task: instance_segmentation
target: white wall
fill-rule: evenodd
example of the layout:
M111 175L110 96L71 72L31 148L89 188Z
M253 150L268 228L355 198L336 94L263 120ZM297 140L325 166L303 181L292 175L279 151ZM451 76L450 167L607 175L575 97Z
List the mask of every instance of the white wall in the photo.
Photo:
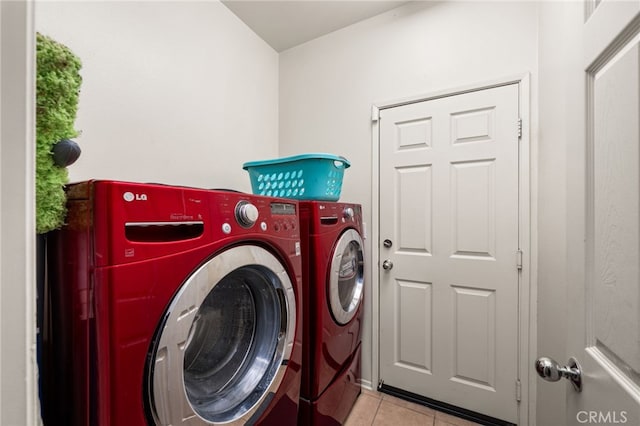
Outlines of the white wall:
M83 132L77 140L83 151L79 161L69 168L71 181L99 178L186 185L210 188L229 188L250 191L249 179L241 164L248 160L276 157L278 149L278 54L218 1L140 2L44 2L36 3L36 30L70 47L83 63L83 78L76 127Z
M537 4L522 2L419 2L391 11L281 53L280 58L280 155L287 155L307 151L326 151L346 156L353 164L346 172L342 200L363 203L366 223L370 224L373 206L371 193L372 163L371 108L373 103L393 100L487 81L506 76L522 75L528 72L532 75L532 106L537 103ZM363 344L363 375L365 380L371 380L373 370L371 340L371 300L369 296L365 317ZM373 266L369 254L366 291L371 294L371 277ZM536 129L536 110L534 106L531 128ZM367 240L367 253L371 254L371 245L378 242ZM535 133L532 140L535 148Z

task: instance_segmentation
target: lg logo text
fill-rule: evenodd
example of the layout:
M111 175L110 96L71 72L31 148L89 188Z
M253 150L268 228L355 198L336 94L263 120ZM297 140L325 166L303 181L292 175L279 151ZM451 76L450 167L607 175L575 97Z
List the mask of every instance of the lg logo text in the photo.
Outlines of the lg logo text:
M135 201L146 201L147 199L147 195L143 193L141 194L129 192L125 192L123 195L124 200L128 202Z

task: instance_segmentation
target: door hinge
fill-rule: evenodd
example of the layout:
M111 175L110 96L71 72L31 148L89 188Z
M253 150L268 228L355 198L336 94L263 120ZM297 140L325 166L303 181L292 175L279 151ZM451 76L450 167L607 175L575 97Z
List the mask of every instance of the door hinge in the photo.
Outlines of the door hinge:
M522 270L523 266L523 254L522 250L518 249L516 253L516 265L518 270Z
M516 394L516 398L517 402L520 402L521 400L521 382L518 378L516 381L516 389L515 387Z
M522 135L522 120L520 117L518 120L517 127L518 135L518 139L521 139Z

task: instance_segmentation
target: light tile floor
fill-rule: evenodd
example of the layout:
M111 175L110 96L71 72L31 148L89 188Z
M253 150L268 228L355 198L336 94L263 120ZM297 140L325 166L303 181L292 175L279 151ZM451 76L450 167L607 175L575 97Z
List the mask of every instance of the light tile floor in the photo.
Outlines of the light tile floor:
M409 402L380 392L363 389L346 421L345 426L416 426L474 426L479 424L443 413L427 407Z

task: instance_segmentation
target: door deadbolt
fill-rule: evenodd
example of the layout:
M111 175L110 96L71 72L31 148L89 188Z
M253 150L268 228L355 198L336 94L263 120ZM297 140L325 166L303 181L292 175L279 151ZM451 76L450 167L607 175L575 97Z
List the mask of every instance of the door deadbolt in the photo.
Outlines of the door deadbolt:
M547 357L541 357L536 360L535 364L535 368L539 376L548 381L553 382L559 381L563 377L568 379L572 384L574 388L577 392L581 392L582 386L581 378L582 374L581 368L576 359L572 357L569 360L567 366L560 366L554 359Z
M392 241L389 239L385 239L383 243L383 244L385 248L389 248L392 247Z

